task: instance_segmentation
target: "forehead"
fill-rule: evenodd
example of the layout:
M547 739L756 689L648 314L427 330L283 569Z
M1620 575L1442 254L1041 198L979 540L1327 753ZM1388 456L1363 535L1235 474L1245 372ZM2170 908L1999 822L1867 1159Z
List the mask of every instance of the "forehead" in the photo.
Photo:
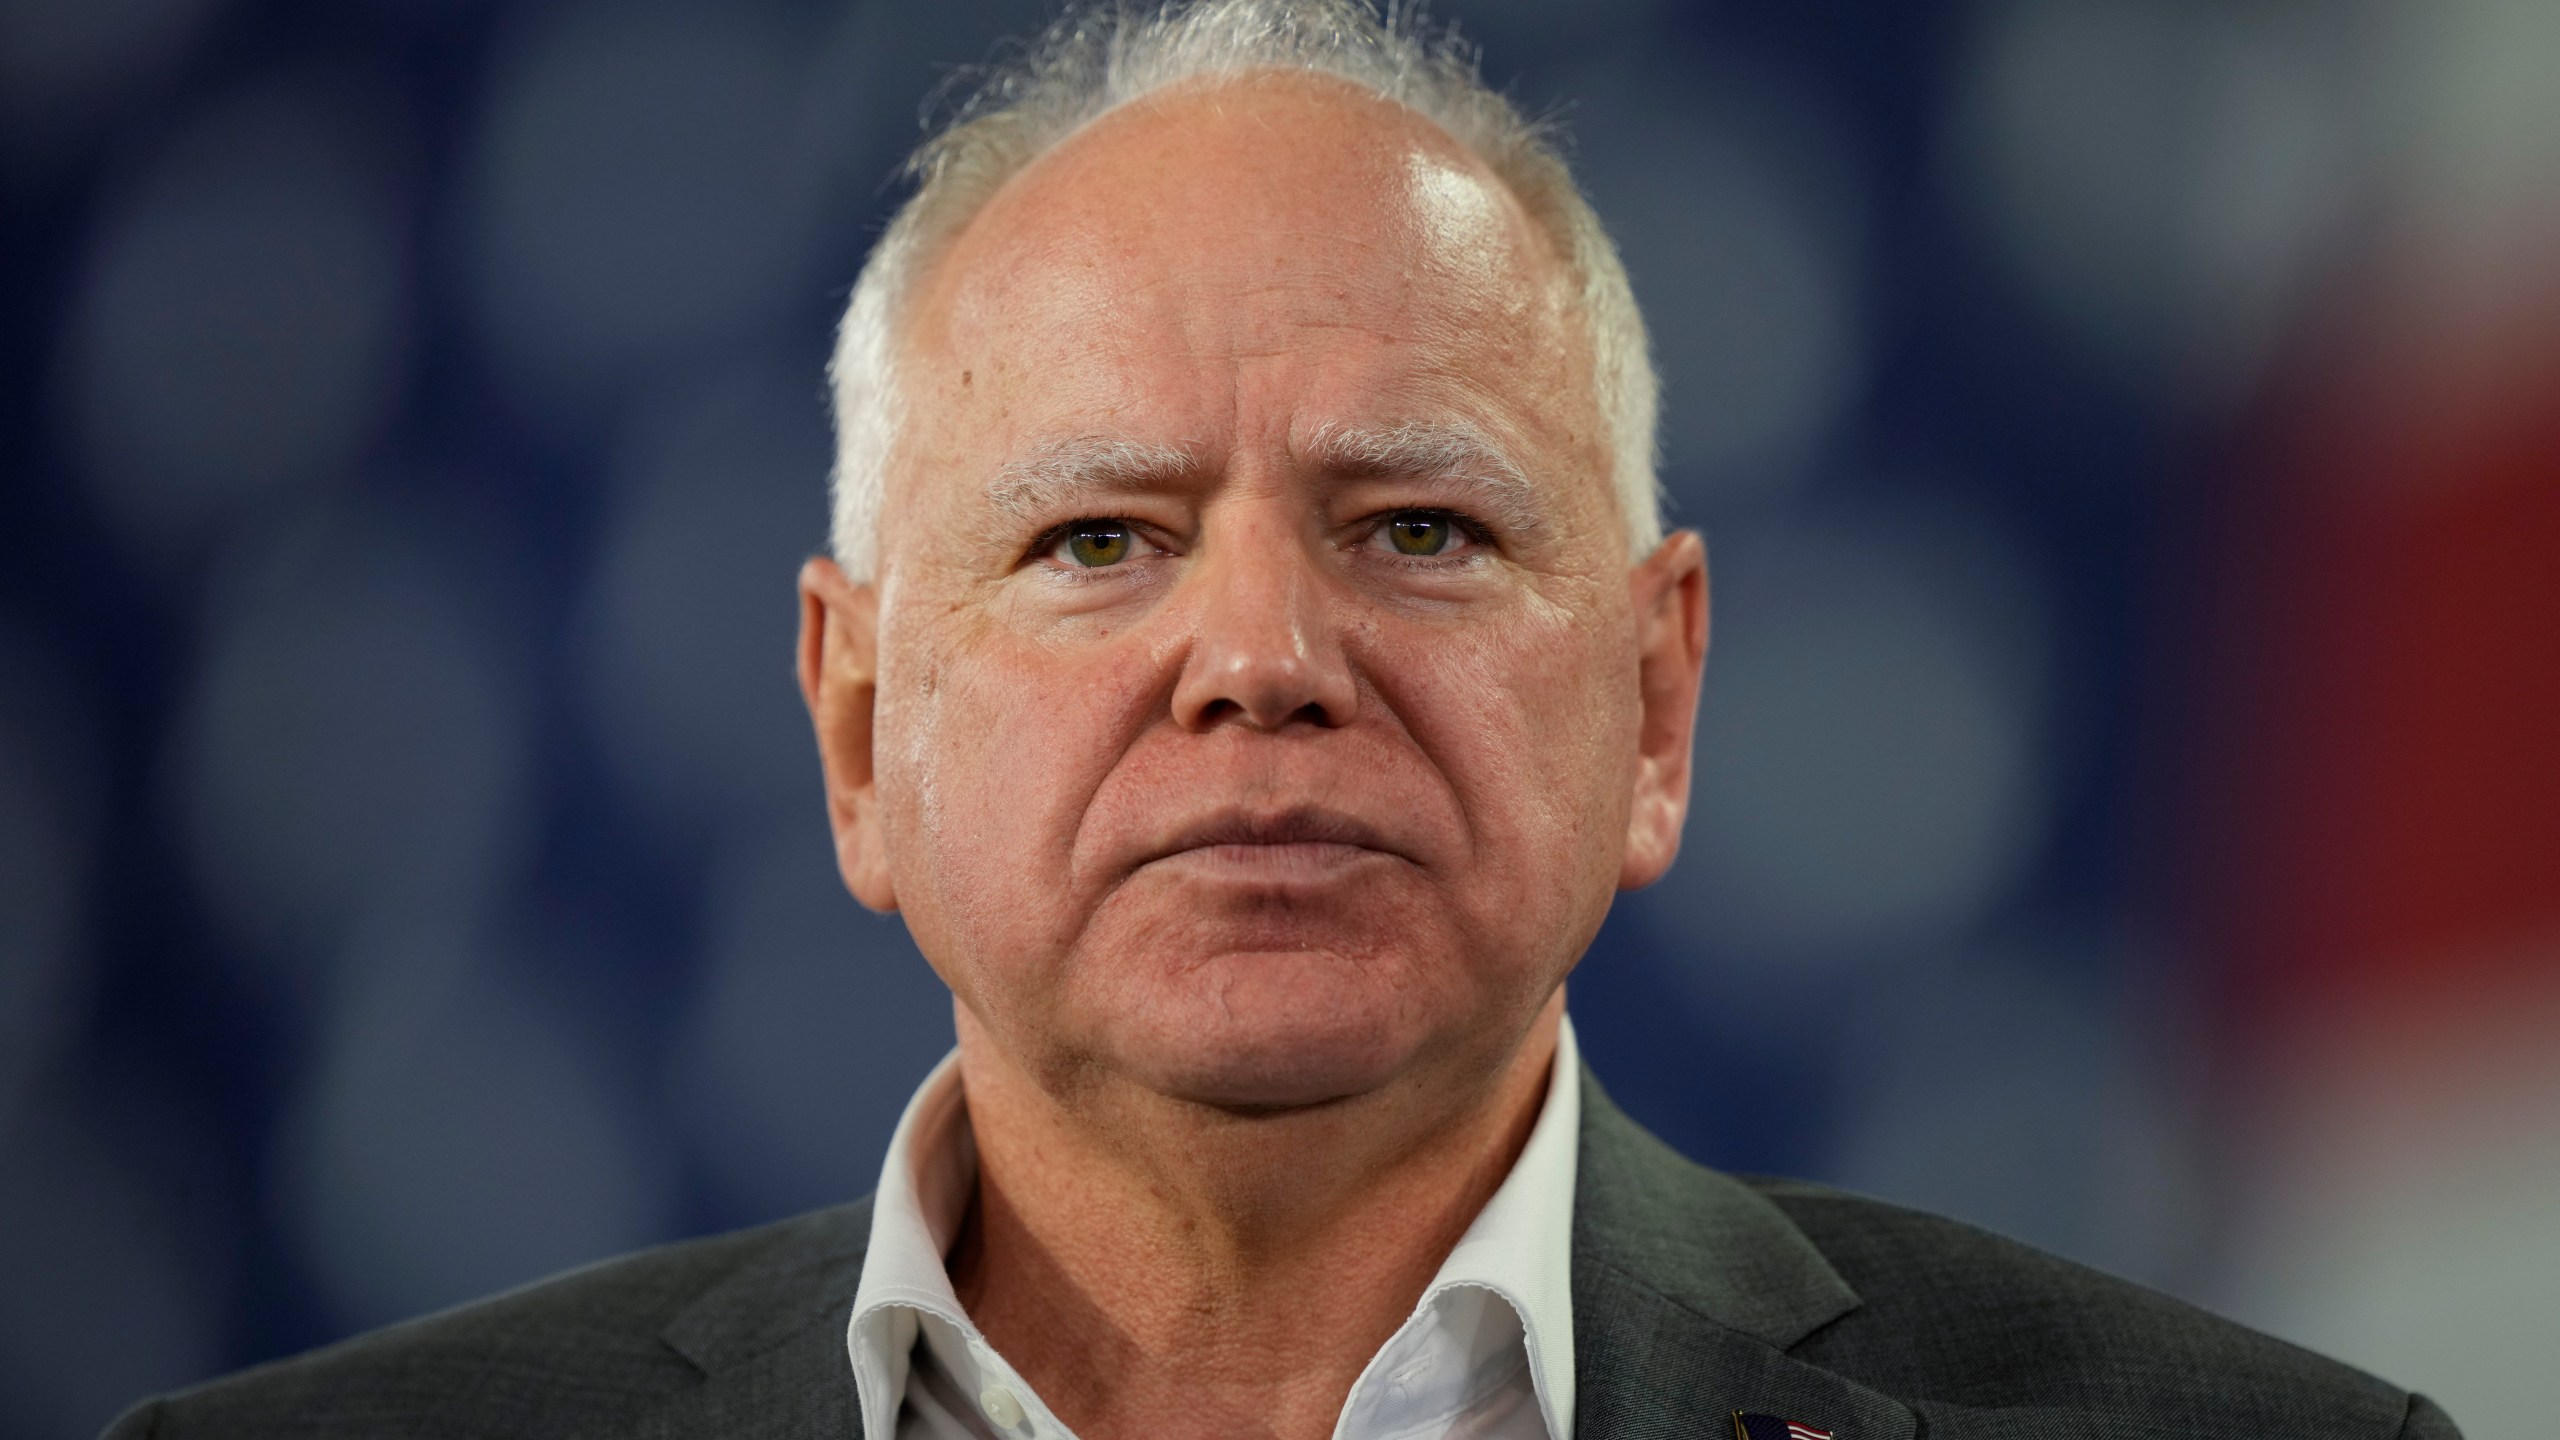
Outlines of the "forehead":
M996 261L1080 237L1099 244L1152 247L1193 236L1200 221L1228 221L1254 228L1221 235L1229 245L1265 236L1354 235L1408 259L1429 263L1496 260L1534 234L1503 186L1449 135L1415 112L1331 76L1263 71L1180 86L1122 105L1042 155L999 190L970 228L977 259ZM954 271L968 266L956 248Z
M927 397L956 373L1008 400L996 419L1036 426L1049 406L1091 420L1133 407L1189 412L1179 423L1199 428L1202 410L1255 389L1319 408L1437 388L1488 402L1504 387L1554 398L1575 343L1564 272L1548 239L1506 187L1448 135L1415 113L1331 77L1267 72L1164 92L1118 108L1063 142L1005 184L954 242L917 295L906 346Z

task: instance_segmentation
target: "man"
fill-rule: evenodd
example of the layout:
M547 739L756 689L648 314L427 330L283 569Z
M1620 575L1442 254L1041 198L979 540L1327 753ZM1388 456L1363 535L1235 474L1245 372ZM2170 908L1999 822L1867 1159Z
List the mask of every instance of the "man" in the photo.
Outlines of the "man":
M864 904L899 910L954 996L959 1050L916 1094L869 1202L610 1263L141 1408L116 1433L981 1437L1354 1437L2452 1435L2427 1402L2166 1300L1956 1225L1805 1186L1740 1182L1689 1165L1619 1115L1578 1064L1562 988L1617 891L1659 878L1677 850L1708 619L1701 542L1659 529L1650 468L1654 389L1623 271L1557 160L1450 48L1338 0L1215 0L1162 18L1072 17L919 159L920 189L865 267L835 361L840 448L834 553L803 571L799 675L816 728L841 872Z

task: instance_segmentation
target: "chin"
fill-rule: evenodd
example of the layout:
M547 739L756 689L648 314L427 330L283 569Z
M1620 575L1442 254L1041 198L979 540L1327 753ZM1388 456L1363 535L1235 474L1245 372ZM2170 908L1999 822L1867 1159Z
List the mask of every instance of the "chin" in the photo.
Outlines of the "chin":
M1171 993L1160 990L1139 1005L1116 1009L1106 1045L1123 1074L1168 1097L1228 1110L1300 1110L1370 1094L1392 1084L1433 1047L1432 1007L1416 1006L1410 988L1393 984L1373 967L1330 954L1284 953L1227 955L1191 970Z

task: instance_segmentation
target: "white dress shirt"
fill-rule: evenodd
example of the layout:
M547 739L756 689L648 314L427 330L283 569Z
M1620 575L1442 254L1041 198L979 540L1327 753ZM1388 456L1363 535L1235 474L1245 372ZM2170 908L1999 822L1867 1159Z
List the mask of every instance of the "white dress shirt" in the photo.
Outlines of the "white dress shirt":
M1334 1440L1570 1440L1575 1410L1569 1253L1580 1122L1578 1049L1569 1019L1563 1023L1544 1102L1516 1165L1446 1258L1408 1319L1370 1361L1350 1391L1333 1432ZM884 1163L847 1341L866 1435L885 1440L1076 1440L972 1322L955 1297L943 1261L966 1215L978 1164L954 1052L928 1076L903 1113Z

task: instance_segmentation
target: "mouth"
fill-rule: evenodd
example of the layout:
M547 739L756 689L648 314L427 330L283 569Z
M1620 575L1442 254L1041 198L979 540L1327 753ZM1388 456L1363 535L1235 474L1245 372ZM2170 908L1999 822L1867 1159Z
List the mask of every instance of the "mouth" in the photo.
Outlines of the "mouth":
M1339 812L1309 807L1276 812L1225 811L1185 825L1140 861L1140 868L1169 864L1188 870L1242 880L1318 879L1346 867L1381 858L1401 858L1401 854L1374 825Z

